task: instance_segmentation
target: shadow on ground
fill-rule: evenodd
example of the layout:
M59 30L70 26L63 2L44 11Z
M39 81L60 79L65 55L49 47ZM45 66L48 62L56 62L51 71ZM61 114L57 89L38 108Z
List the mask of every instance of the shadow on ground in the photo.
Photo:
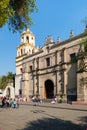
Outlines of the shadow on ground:
M86 125L77 124L79 125L77 125L73 123L70 121L66 121L63 119L56 118L53 116L48 117L50 118L45 118L36 120L31 122L27 122L25 128L23 129L16 129L19 130L86 130ZM44 111L41 111L36 110L31 112L35 113L33 114L38 114L40 112L40 113L44 113L45 115ZM82 119L80 118L79 120L83 120L85 124L87 120L87 117L83 117Z
M83 117L81 117L80 120L87 124L87 116Z
M87 116L83 116L85 117L81 117L80 116L79 121L83 122L81 126L82 126L86 129L84 130L87 130Z

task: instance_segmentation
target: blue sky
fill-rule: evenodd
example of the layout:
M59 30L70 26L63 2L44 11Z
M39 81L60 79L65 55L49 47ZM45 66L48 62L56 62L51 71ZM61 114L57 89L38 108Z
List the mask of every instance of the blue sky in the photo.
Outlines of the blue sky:
M35 34L36 40L36 46L43 46L45 39L46 38L50 35L52 35L53 39L53 41L56 41L59 35L61 40L62 41L69 38L70 32L72 30L73 30L75 35L77 35L83 32L85 28L85 24L81 21L87 16L87 0L37 0L38 11L37 13L33 13L32 16L34 23L30 28L33 33ZM0 29L0 67L0 76L5 75L9 72L11 72L15 73L15 65L16 49L17 45L21 44L20 43L20 34L18 33L14 34L8 30L8 26L6 24L4 27Z

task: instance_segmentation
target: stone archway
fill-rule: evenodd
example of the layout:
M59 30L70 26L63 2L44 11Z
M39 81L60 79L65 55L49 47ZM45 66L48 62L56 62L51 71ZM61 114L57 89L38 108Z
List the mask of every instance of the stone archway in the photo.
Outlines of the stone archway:
M50 80L46 80L45 83L45 97L49 99L52 99L54 96L54 85L52 81Z
M9 87L8 87L6 92L6 96L10 97L10 95L11 91Z

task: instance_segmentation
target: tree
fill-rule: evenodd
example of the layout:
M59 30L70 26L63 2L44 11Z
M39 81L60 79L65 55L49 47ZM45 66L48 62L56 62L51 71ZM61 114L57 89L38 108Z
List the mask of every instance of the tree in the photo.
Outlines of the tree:
M3 89L7 86L7 80L6 76L2 76L0 79L0 88Z
M6 75L7 78L8 83L9 82L13 82L14 74L12 72L8 72L7 77Z
M5 89L9 82L10 83L14 83L15 76L12 72L8 72L8 74L1 77L0 78L0 89Z
M3 27L7 22L9 26L10 27L8 28L14 32L23 30L23 29L28 27L29 26L33 23L32 20L31 16L30 15L31 13L37 10L36 4L36 0L4 0L0 1L0 27Z
M13 15L12 11L13 13L13 11L14 10L10 9L9 4L9 0L3 0L1 1L0 2L0 27L1 27L9 20L7 19Z

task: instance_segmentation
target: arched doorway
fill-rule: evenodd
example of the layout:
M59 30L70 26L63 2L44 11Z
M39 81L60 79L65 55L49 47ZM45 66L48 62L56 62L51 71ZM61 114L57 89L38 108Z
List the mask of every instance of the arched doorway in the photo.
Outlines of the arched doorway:
M45 92L46 98L51 99L54 97L54 85L52 81L50 80L46 80L45 83Z

